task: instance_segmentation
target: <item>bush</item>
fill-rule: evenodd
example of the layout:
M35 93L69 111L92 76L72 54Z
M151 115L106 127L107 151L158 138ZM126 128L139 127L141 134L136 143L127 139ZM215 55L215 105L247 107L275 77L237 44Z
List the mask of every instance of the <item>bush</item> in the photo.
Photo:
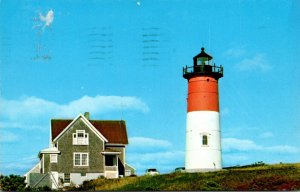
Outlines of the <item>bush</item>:
M24 190L26 184L25 183L25 177L24 177L17 175L13 175L5 176L1 175L0 178L0 186L1 190L6 191L19 191Z
M52 189L51 188L47 186L42 186L44 187L39 187L35 188L27 187L23 190L25 191L52 191Z

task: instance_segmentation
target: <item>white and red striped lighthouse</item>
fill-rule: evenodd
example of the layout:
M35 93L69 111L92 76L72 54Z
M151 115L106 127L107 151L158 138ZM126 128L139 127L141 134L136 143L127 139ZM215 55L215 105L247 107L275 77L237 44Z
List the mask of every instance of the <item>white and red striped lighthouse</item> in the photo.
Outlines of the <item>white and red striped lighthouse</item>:
M204 48L201 48L201 52L193 58L193 66L183 68L183 77L188 80L187 112L186 135L186 146L185 167L187 172L197 172L217 170L222 168L221 145L219 105L218 88L218 79L223 77L223 66L219 67L212 63L212 56L211 56L204 52Z

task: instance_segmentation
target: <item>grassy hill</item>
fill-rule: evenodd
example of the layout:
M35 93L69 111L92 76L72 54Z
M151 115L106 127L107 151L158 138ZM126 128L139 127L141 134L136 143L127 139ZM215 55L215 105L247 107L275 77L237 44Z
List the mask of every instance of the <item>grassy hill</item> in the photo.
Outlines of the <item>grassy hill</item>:
M121 190L119 191L128 190L134 191L149 190L300 190L300 163L298 164L289 164L265 165L253 167L239 168L231 168L217 172L199 173L174 173L155 176L149 176L131 177L116 179L99 179L87 182L82 185L80 189L89 190Z

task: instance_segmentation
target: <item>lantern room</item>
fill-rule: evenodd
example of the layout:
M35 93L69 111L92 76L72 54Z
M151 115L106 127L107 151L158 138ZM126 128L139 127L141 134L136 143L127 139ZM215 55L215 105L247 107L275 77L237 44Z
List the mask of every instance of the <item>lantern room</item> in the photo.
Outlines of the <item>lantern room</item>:
M208 54L205 52L203 46L200 53L194 57L193 58L193 66L187 66L183 67L183 76L185 79L189 79L193 77L202 76L209 76L214 78L217 80L222 77L223 77L223 67L221 66L216 66L215 63L212 62L213 57Z

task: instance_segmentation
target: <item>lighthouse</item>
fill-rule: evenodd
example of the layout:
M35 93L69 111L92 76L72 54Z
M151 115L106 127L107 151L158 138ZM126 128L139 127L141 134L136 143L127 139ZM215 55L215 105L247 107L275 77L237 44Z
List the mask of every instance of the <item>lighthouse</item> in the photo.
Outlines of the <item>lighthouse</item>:
M221 145L220 122L218 85L218 81L223 75L223 66L216 66L212 61L213 57L205 53L203 46L200 53L193 58L193 66L185 66L183 69L183 76L188 82L187 109L186 132L186 143L185 166L187 172L199 172L212 171L222 169Z

